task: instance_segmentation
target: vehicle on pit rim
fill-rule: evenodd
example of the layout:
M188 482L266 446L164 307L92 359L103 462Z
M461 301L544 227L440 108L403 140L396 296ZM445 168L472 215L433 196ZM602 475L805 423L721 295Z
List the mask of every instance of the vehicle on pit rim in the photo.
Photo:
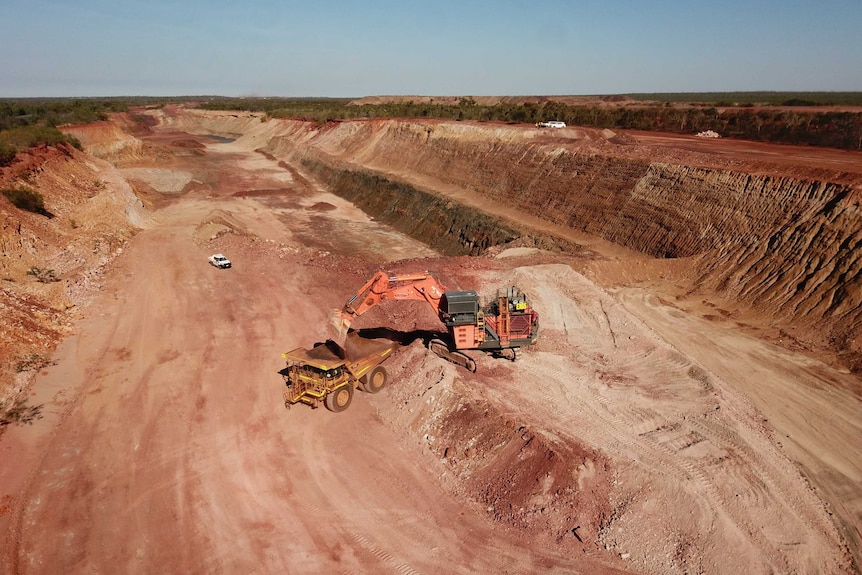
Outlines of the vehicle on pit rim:
M208 260L210 264L221 269L231 268L232 266L230 260L220 253L211 255Z
M560 121L548 121L546 122L541 122L536 124L537 127L542 128L565 128L567 123Z

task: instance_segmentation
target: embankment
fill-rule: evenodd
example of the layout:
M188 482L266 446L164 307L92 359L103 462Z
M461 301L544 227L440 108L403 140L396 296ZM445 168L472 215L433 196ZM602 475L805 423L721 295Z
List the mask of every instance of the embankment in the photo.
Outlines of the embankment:
M68 333L79 311L100 288L104 270L138 229L146 225L148 215L121 174L107 162L96 160L69 146L38 147L19 154L11 165L0 169L0 189L22 189L37 193L43 198L46 213L36 213L17 208L4 195L0 195L0 407L7 406L26 388L50 356L57 342ZM4 411L0 408L0 431L3 426ZM114 149L108 141L104 149Z

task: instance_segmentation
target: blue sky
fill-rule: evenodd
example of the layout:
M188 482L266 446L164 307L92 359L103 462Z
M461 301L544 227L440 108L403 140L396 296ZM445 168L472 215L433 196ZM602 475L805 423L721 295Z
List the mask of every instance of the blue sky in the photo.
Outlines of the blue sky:
M663 2L527 0L413 2L409 1L285 0L145 0L0 0L0 97L152 95L297 96L347 97L382 94L439 95L575 95L651 92L756 91L862 91L862 0L729 0L710 2L667 0Z

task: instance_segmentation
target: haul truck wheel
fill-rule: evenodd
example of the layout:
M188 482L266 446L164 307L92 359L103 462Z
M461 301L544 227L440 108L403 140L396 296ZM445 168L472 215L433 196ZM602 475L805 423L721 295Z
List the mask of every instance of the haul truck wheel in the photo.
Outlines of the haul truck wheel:
M354 390L352 384L348 383L341 386L328 393L324 399L324 404L327 409L333 412L342 412L348 408L352 400Z
M360 379L364 391L371 393L378 393L387 383L388 379L388 375L384 367L378 366Z

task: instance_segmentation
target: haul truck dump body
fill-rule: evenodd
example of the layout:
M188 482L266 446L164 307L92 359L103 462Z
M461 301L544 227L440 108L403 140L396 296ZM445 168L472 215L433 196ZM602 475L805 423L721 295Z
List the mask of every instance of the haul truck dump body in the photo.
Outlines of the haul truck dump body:
M286 385L284 393L285 406L289 407L298 403L303 403L315 408L322 402L327 409L334 412L344 411L351 403L354 391L357 387L369 393L377 393L388 383L387 371L380 364L391 356L399 344L386 340L369 340L350 333L343 347L331 340L308 349L299 348L281 355L286 361L286 367L280 371Z

